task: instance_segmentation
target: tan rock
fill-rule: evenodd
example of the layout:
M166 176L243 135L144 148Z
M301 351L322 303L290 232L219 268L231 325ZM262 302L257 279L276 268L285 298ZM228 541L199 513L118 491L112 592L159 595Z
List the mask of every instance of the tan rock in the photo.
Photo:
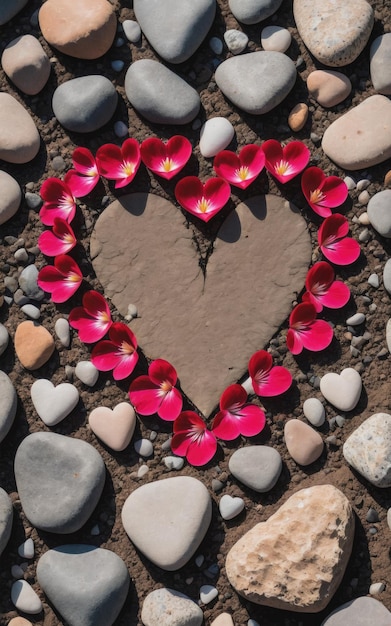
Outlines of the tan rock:
M122 402L112 409L105 407L96 407L90 414L88 419L90 427L97 437L112 449L116 451L121 451L125 449L130 442L134 432L136 423L136 415L132 406L126 402Z
M13 97L5 92L0 92L0 158L7 162L19 164L30 162L37 154L40 146L40 136L33 120L25 108Z
M5 72L12 82L24 93L30 95L34 95L40 92L46 84L50 74L51 67L49 59L42 47L38 39L28 33L11 41L5 48L1 59L1 63Z
M309 111L308 106L304 103L298 103L291 111L288 117L288 123L292 131L297 132L301 130L304 126L308 118Z
M343 493L333 486L328 484L315 486L295 492L267 521L258 524L244 535L230 550L226 559L226 573L232 586L244 598L257 604L304 613L315 613L324 609L332 598L342 579L351 553L354 536L354 516L351 505Z
M352 87L349 78L340 72L329 70L315 70L308 75L307 82L307 87L310 94L312 96L316 99L318 103L327 108L335 106L347 98L351 91Z
M12 618L9 623L8 621L8 626L33 626L31 622L28 620L22 617L18 616L19 617Z
M390 170L386 172L384 179L384 185L388 187L390 187L391 185L391 170Z
M319 433L307 424L297 419L291 419L286 422L284 430L285 442L289 453L296 462L301 465L306 466L314 462L319 458L323 451L324 446L322 438Z
M230 614L226 612L223 613L221 613L215 620L214 619L210 626L234 626L234 623L232 618Z
M69 0L46 0L39 10L39 24L43 35L47 42L61 52L80 59L95 59L100 57L108 51L112 44L115 36L117 23L113 5L106 0L77 0L77 2L69 2Z
M19 324L15 333L15 351L23 367L30 370L36 370L46 363L54 352L55 344L54 339L46 328L31 321L24 321Z

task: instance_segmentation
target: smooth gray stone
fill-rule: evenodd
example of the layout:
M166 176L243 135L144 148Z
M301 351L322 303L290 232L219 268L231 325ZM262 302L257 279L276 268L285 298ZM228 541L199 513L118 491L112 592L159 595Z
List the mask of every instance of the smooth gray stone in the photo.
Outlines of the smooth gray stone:
M0 487L0 557L4 550L9 540L12 531L13 513L12 501L6 492Z
M4 353L8 346L9 340L9 334L7 329L4 325L0 323L0 356Z
M367 626L371 625L380 626L390 626L391 622L391 612L380 602L374 598L365 596L357 598L342 605L334 611L322 622L321 626Z
M391 94L391 33L385 33L376 38L372 43L370 50L370 75L375 90L380 94L389 95Z
M136 18L145 36L156 51L164 60L170 63L181 63L189 59L198 48L206 36L213 23L216 11L216 0L165 0L134 0L134 10Z
M229 0L229 7L236 19L241 22L248 25L257 23L268 18L276 12L282 4L282 0Z
M15 475L18 493L26 516L33 525L41 530L63 534L75 532L83 526L97 505L103 489L105 480L105 467L102 458L95 448L85 441L49 432L36 432L26 437L18 447L15 458Z
M125 77L125 92L130 102L135 109L150 122L162 124L187 124L195 118L200 108L200 99L198 93L176 74L157 61L146 59L142 59L133 63L129 68Z
M70 80L60 85L53 94L52 105L53 111L60 124L69 131L85 133L92 132L104 126L112 117L117 107L118 95L115 88L109 79L100 75L90 75Z
M292 60L284 54L276 51L259 51L230 58L219 65L215 73L215 79L218 86L226 97L241 110L251 114L265 114L280 104L292 89L296 80L296 69Z
M23 292L27 297L35 300L40 301L44 298L45 294L43 290L39 287L37 283L38 273L38 269L33 263L24 268L21 273L19 277L19 285Z
M1 0L0 5L0 26L4 25L15 16L18 12L22 10L26 4L27 4L28 0Z
M391 295L391 258L390 260L389 258L384 267L383 274L383 283L385 288L387 292Z
M258 492L263 493L270 491L275 485L281 473L282 467L282 460L280 455L276 449L268 446L257 445L255 446L247 446L239 449L234 452L229 461L229 469L235 478L248 487Z
M70 626L111 626L116 619L126 599L130 581L127 568L123 560L112 551L88 545L78 544L68 544L49 550L39 559L37 566L37 579L42 589L56 609Z
M4 371L0 371L0 443L6 437L13 423L16 414L17 406L17 397L15 389L10 379Z
M387 189L377 193L373 196L370 199L367 206L367 213L372 226L374 227L379 234L386 238L391 238L391 212L390 208L391 204L391 189Z

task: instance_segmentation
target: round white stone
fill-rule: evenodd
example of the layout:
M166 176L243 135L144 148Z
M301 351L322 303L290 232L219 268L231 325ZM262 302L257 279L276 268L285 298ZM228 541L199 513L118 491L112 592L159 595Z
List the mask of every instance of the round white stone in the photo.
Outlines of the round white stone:
M199 145L201 154L205 157L208 158L215 156L218 152L226 148L234 137L234 129L231 123L226 118L220 117L208 119L202 127L200 133L200 141Z
M42 604L37 594L27 581L23 580L16 580L11 587L11 599L16 608L20 611L29 614L37 614L41 612L42 608Z
M284 53L289 47L291 43L291 35L289 31L285 28L275 25L264 27L261 33L261 44L264 50L271 51L275 51Z
M80 361L76 366L75 371L75 375L86 385L91 387L95 385L99 377L99 373L98 369L94 366L92 362L88 361Z
M323 405L319 399L315 398L308 398L303 404L303 412L308 421L315 427L319 427L323 425L325 420L325 410Z
M151 441L147 439L139 439L134 442L134 448L137 454L144 457L148 457L152 455L153 453L153 445Z

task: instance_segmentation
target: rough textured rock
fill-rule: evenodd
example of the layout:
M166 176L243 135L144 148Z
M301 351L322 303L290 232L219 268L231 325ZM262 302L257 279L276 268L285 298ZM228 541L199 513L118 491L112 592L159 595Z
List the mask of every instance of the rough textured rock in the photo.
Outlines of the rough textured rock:
M39 560L37 566L37 576L39 584L51 602L69 626L107 626L114 623L126 599L130 582L127 568L123 560L112 551L89 545L77 544L70 544L57 547L46 552Z
M386 95L391 95L391 33L386 33L379 36L372 42L370 50L370 75L375 90L380 93Z
M229 7L236 19L241 22L248 25L257 23L268 18L278 10L283 0L229 0Z
M370 36L373 27L374 19L373 9L366 0L346 0L342 3L337 3L333 0L294 0L293 7L294 17L298 31L305 44L316 59L325 65L333 67L345 66L354 61L364 48Z
M5 72L12 82L24 93L30 95L34 95L40 92L46 84L50 74L51 67L49 59L42 47L38 39L30 34L26 34L11 41L4 50L1 59L1 63Z
M343 448L343 454L346 460L350 465L370 482L377 487L386 488L391 486L391 415L384 413L376 413L364 421L348 438L345 442Z
M91 255L96 273L105 291L122 315L126 315L129 302L136 304L140 316L132 321L132 327L142 348L149 358L164 358L172 363L180 374L182 388L203 413L209 414L217 404L221 394L228 385L238 380L246 370L250 356L266 344L289 314L292 301L304 282L311 254L311 247L305 223L294 206L276 196L258 196L247 200L230 213L220 229L207 265L205 282L199 266L197 253L193 245L191 232L185 228L183 215L170 202L153 195L139 193L125 196L111 204L97 220L91 239ZM241 287L240 299L231 286L233 273ZM170 285L170 298L165 290L168 281ZM254 272L254 266L263 268L262 272ZM156 310L162 323L156 323ZM260 312L259 301L264 304Z
M13 509L12 502L6 491L0 488L0 557L6 546L11 535L13 518Z
M295 66L291 59L282 53L273 51L258 51L245 55L229 58L218 66L215 73L215 79L218 86L226 97L238 107L248 113L257 115L267 113L283 101L295 84L297 74Z
M13 423L16 414L17 406L17 397L15 389L12 382L6 373L0 370L0 443L6 437Z
M39 10L39 23L43 36L47 42L61 52L80 59L94 59L98 58L107 52L111 46L115 37L117 22L112 4L105 0L80 0L71 3L66 0L47 0Z
M203 622L203 613L200 607L192 600L184 594L174 590L166 588L162 588L153 591L147 595L143 603L141 618L144 626L200 626Z
M229 581L238 593L246 599L259 604L298 612L315 613L324 609L332 598L342 579L351 552L354 536L354 515L350 503L341 491L331 485L320 485L301 490L292 495L267 521L258 524L244 535L230 550L226 559L226 571Z
M55 348L55 343L53 337L46 328L31 321L24 321L19 324L16 330L14 339L15 343L15 351L23 367L30 370L35 370L39 368L47 362L53 353Z
M14 216L20 205L22 195L20 187L18 183L11 175L4 171L0 170L0 186L1 190L0 205L0 225L3 224Z
M40 136L33 120L25 108L12 96L4 92L0 92L0 158L7 162L19 164L29 162L37 155L40 145Z
M213 22L216 11L216 0L180 0L167 0L163 3L159 0L134 0L134 12L142 31L152 46L161 57L169 63L181 63L187 60L195 52L206 36Z
M310 94L324 107L331 107L335 106L347 98L351 91L352 87L351 82L348 77L340 72L329 70L315 70L308 75L307 82L307 87Z
M195 552L206 534L212 517L212 503L208 491L201 481L187 476L179 476L156 481L142 486L133 491L125 502L122 511L122 522L126 532L133 543L151 561L163 569L169 571L175 571L188 562Z
M380 602L372 597L364 597L357 598L346 603L339 607L334 611L322 622L321 626L367 626L374 623L377 626L389 626L391 623L391 612Z
M372 95L358 105L334 121L326 130L323 136L322 147L327 156L341 167L348 170L360 170L381 163L391 157L391 101L384 95Z

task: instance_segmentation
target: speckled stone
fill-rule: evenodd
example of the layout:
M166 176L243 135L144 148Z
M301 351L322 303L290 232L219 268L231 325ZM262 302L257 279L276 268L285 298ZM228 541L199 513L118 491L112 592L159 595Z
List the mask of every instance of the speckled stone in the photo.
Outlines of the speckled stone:
M295 0L293 4L294 17L298 31L304 43L316 59L325 65L333 67L338 67L347 65L355 60L363 50L370 36L374 21L373 9L366 0L345 0L337 3L333 0Z
M347 462L357 471L372 484L377 487L386 488L391 486L391 415L384 413L376 413L364 421L348 438L345 442L343 448L343 454Z
M151 592L145 597L142 608L141 619L144 626L200 626L203 622L203 613L200 607L186 595L178 591L167 588L160 588Z

